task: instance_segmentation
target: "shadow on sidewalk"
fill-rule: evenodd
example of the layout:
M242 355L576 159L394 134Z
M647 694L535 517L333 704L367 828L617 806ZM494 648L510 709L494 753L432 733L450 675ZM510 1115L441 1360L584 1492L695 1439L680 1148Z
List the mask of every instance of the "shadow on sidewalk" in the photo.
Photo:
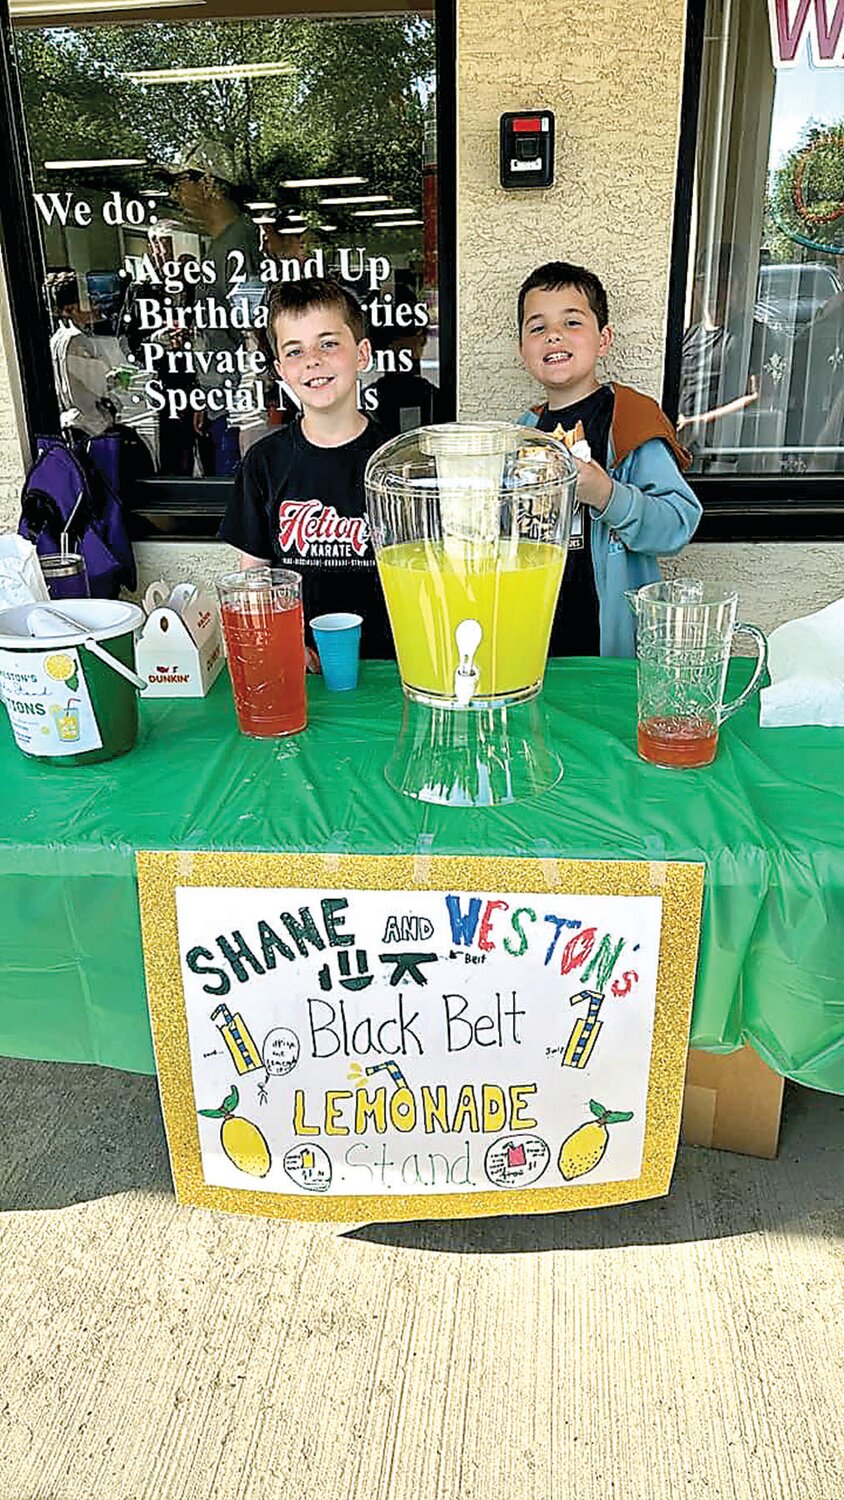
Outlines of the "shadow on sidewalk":
M365 1225L337 1233L346 1239L449 1254L529 1253L703 1241L788 1228L790 1232L829 1233L842 1224L844 1169L844 1098L787 1085L780 1156L773 1162L696 1148L681 1148L669 1197L620 1207L571 1213ZM89 1066L0 1059L4 1152L0 1161L0 1212L52 1209L135 1190L172 1198L172 1185L155 1078Z
M58 1208L135 1189L164 1194L173 1193L156 1078L84 1065L46 1063L0 1057L0 1096L2 1100L3 1150L0 1160L0 1212Z
M787 1084L780 1153L774 1161L691 1147L680 1147L670 1194L662 1198L617 1207L555 1214L365 1225L347 1232L350 1239L453 1254L533 1253L564 1248L571 1251L709 1240L788 1228L790 1232L844 1233L844 1099Z

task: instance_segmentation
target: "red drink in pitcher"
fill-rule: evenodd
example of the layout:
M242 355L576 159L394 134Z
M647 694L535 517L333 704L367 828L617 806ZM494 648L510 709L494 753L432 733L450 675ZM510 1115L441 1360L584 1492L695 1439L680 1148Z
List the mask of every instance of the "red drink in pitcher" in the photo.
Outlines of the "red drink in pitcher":
M279 737L298 733L308 725L305 680L304 623L300 590L278 580L298 579L298 575L267 569L255 569L220 581L221 615L238 724L243 733L255 737Z
M756 688L766 667L767 645L763 633L755 626L736 623L737 595L694 579L682 577L649 584L626 593L637 620L638 752L641 758L662 768L696 768L710 765L716 757L720 725L745 703ZM733 639L740 632L753 636L758 652L756 668L744 691L726 702L724 695Z
M637 746L640 757L657 766L669 768L695 768L711 764L715 757L718 740L718 729L711 719L694 714L652 718L638 724Z

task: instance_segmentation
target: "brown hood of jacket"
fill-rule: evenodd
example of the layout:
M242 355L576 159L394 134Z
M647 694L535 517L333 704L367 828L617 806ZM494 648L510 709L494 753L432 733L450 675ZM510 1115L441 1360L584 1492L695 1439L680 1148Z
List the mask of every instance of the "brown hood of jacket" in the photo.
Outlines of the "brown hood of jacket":
M633 450L652 438L662 439L671 450L681 470L686 471L692 462L692 455L679 441L674 427L656 401L628 386L612 383L615 399L614 411L611 429L611 438L616 464L621 463Z
M612 387L615 399L610 439L614 456L614 465L620 464L630 453L650 439L661 439L668 445L682 472L687 470L693 457L679 441L674 427L656 401L631 387L613 382ZM530 409L538 415L546 410L544 403Z

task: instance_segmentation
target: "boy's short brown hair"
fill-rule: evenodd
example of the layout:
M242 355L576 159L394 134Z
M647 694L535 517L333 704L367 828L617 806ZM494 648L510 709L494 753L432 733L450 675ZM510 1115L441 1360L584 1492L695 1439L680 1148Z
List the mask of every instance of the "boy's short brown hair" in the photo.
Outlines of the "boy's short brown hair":
M598 322L599 330L603 330L609 323L608 305L606 291L596 274L583 267L567 262L548 262L539 267L528 276L521 287L518 296L518 327L520 340L522 335L525 302L527 294L532 290L554 291L569 286L573 287L585 297Z
M268 332L272 346L277 355L275 331L276 320L281 315L299 316L317 307L333 307L339 309L357 344L367 336L363 311L356 298L339 282L329 277L304 277L298 279L276 283L272 288L268 301Z

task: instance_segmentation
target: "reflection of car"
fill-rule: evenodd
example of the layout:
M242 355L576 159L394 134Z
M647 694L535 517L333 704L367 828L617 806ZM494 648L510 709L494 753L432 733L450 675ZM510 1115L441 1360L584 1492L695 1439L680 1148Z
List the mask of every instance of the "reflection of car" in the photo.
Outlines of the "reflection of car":
M767 264L760 267L755 310L755 320L793 337L812 320L825 304L841 290L840 282L832 266L819 262L802 264Z

